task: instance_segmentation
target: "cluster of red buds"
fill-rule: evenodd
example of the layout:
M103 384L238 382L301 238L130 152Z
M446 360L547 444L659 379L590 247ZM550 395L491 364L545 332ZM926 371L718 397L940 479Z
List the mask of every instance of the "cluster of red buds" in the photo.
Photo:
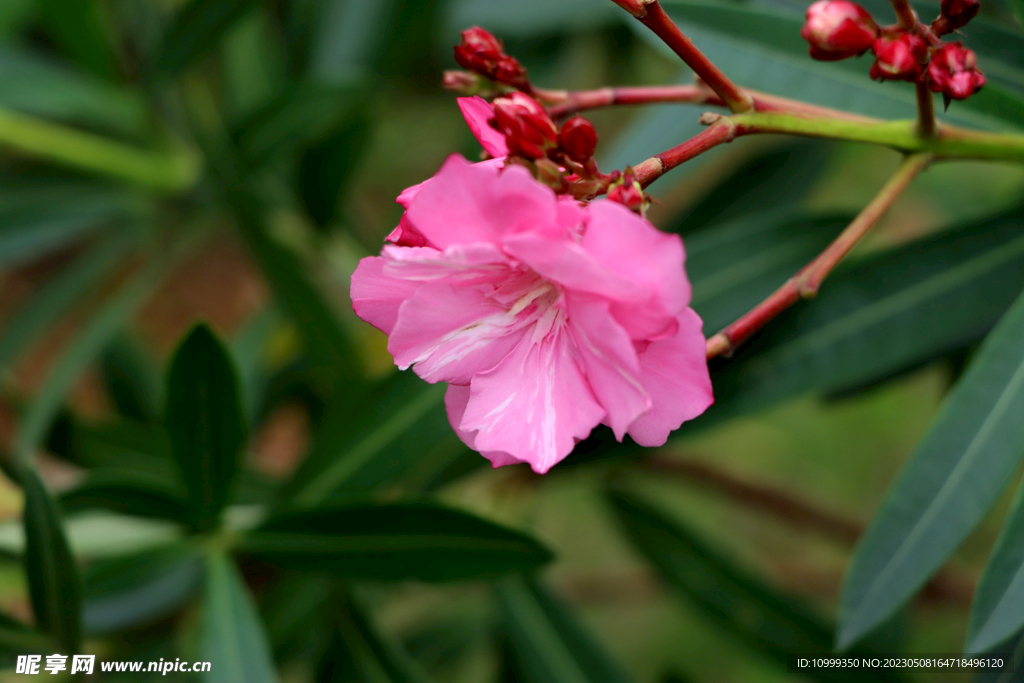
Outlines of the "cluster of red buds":
M474 74L484 77L495 83L526 92L532 92L525 68L513 57L505 53L503 43L485 29L474 27L462 31L460 44L455 47L454 54L456 63L473 73L457 72L449 72L445 74L445 87L451 90L469 92L480 87L479 79L472 78Z
M592 122L576 114L558 126L538 100L524 69L515 58L505 54L502 42L486 30L474 27L462 32L462 41L455 49L455 60L470 72L448 70L444 77L445 89L463 94L477 94L491 100L493 115L487 123L503 135L508 149L507 162L527 167L538 179L558 192L583 201L607 193L607 198L643 215L650 201L630 172L601 173L593 157L599 137Z
M820 60L832 61L864 54L870 48L876 59L870 69L870 76L877 80L899 80L924 83L934 92L942 93L948 106L950 99L962 100L977 92L985 83L985 77L976 67L975 54L959 42L946 44L939 37L964 26L978 13L979 0L942 0L940 14L930 26L919 23L912 31L898 25L881 27L863 7L849 0L819 0L808 7L801 35L808 43L811 57Z
M616 176L601 174L593 157L598 140L598 134L590 121L578 115L571 117L559 127L537 100L523 92L513 92L493 99L492 106L495 113L489 124L504 135L509 151L510 161L529 167L540 180L560 193L569 194L579 199L589 199L607 190Z

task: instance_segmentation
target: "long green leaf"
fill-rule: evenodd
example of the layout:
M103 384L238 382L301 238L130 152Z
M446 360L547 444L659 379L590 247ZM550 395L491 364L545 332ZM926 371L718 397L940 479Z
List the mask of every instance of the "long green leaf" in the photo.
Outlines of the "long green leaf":
M968 653L982 653L1001 643L1024 627L1024 483L1019 487L1009 514L986 566L974 596L964 650Z
M1024 455L1024 346L1024 299L1023 295L1000 321L943 404L942 409L890 491L858 547L847 576L842 598L839 647L849 647L903 605L956 549L996 501ZM1014 633L1003 626L992 626L1004 638Z
M117 411L127 419L139 422L154 422L159 418L163 401L161 393L160 380L155 363L147 349L127 335L122 334L117 336L105 350L100 361L105 388Z
M24 559L31 602L37 625L43 632L53 636L67 652L78 652L81 626L81 580L64 531L60 511L33 467L25 465L19 468L18 474L25 496L23 521L25 533L25 548Z
M211 670L203 675L203 680L213 683L274 683L278 679L263 626L251 595L232 560L225 554L214 552L206 558L202 638L203 660L211 662Z
M245 438L245 430L235 370L226 350L207 325L198 325L187 337L177 350L171 364L168 381L166 423L171 442L172 454L182 473L193 509L194 519L203 527L211 526L229 499L237 480Z
M724 560L679 523L667 519L658 511L637 497L623 492L609 492L609 500L629 538L641 553L657 567L664 580L686 596L704 617L771 661L785 668L790 658L798 656L827 656L832 650L833 630L827 623L791 599L776 593ZM900 677L888 671L827 670L814 672L813 679L821 681L900 681Z
M409 372L393 376L365 394L353 396L342 394L328 407L322 427L316 435L313 450L283 491L284 498L304 507L315 506L337 491L367 490L404 471L418 455L426 455L416 444L423 444L425 439L442 439L446 432L447 423L442 406L444 387L427 385Z
M331 307L314 285L306 271L295 256L270 237L264 208L256 198L258 191L233 186L237 179L224 177L227 198L236 217L239 230L274 290L282 309L294 320L305 343L310 363L310 375L326 393L331 393L339 384L349 390L358 387L361 382L362 372L358 355L352 342Z
M687 428L702 428L722 419L762 408L782 400L813 391L830 392L883 377L969 344L987 334L1024 287L1024 238L1019 231L1021 216L1015 213L921 240L906 247L856 262L827 280L817 298L784 313L730 359L713 363L716 404Z
M133 92L116 87L89 74L80 72L35 52L4 43L0 48L0 106L39 116L130 134L138 133L142 129L145 119L145 105L143 99Z
M751 309L817 255L849 223L850 215L796 216L765 211L751 214L712 229L699 231L686 240L688 274L693 288L692 306L702 317L706 334L710 334L724 327Z
M83 626L86 632L93 635L101 635L138 627L159 620L181 609L198 590L201 584L203 563L192 547L175 545L110 560L97 560L90 563L83 576L84 589Z
M131 248L131 242L123 236L117 236L103 241L79 257L48 281L7 320L0 334L0 366L8 365L33 341L42 335L85 292L89 291Z
M95 229L113 224L128 217L139 209L140 204L133 196L123 191L90 184L42 180L10 183L0 188L0 265L9 266L33 260L73 243Z
M172 78L199 61L214 50L229 28L260 4L258 0L192 0L178 12L164 36L162 48L155 64L157 75Z
M61 506L68 512L92 509L104 509L123 514L185 523L193 518L194 512L183 492L164 480L131 472L95 470L89 473L85 481L60 496Z
M390 683L427 683L429 679L416 663L409 656L400 643L395 642L377 628L367 608L356 595L350 594L343 600L342 613L338 622L339 634L345 642L345 647L355 660L354 664L363 674L363 680L371 680L374 671L382 673Z
M430 581L438 581L497 576L508 572L532 570L550 559L552 555L539 542L521 533L484 520L469 514L428 503L393 503L350 502L331 505L313 510L280 513L258 529L246 535L240 542L240 551L281 567L302 570L322 569L342 577L390 580L412 577Z
M530 683L626 683L629 679L583 628L569 611L535 580L515 575L496 584L496 592L509 628L513 646L512 650L526 681Z
M132 279L104 304L69 346L63 352L23 417L15 446L15 452L22 459L28 458L42 441L50 425L75 381L150 294L159 282L163 273L162 267L150 265L147 269Z

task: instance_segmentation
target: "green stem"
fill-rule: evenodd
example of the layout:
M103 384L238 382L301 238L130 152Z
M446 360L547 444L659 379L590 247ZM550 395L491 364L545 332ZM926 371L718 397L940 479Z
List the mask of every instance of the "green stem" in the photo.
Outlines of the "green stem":
M885 145L907 153L929 153L937 159L955 158L1024 161L1024 135L974 131L943 125L937 131L935 137L926 138L919 135L917 121L861 122L821 117L804 117L772 113L744 113L729 117L735 126L737 136L761 133L777 133L845 140Z
M145 150L5 109L0 109L0 145L24 155L43 159L62 165L114 178L159 191L176 192L188 189L197 181L201 169L199 156L192 150L182 147L169 153Z

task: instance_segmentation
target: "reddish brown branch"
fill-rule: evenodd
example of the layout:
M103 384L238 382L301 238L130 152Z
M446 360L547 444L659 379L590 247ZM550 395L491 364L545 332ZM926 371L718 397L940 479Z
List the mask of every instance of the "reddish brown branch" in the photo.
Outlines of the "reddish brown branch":
M847 228L815 259L760 304L724 330L710 338L707 343L707 355L709 359L719 355L728 355L757 331L784 310L802 299L812 298L816 295L821 283L835 267L872 228L912 181L932 161L929 154L917 154L908 157L897 171Z
M649 158L633 167L634 174L638 182L645 188L665 173L681 164L718 145L733 140L736 135L736 129L728 118L722 117L719 120L697 135L678 146Z
M611 87L594 90L569 92L561 91L543 91L545 101L555 103L547 109L554 119L581 111L608 106L663 103L704 104L715 106L725 106L724 100L707 88L699 84L682 85L625 87ZM753 100L755 110L761 112L776 112L809 117L828 117L850 121L870 123L879 121L872 118L806 103L752 90L744 90Z
M753 102L750 96L736 85L695 46L671 19L661 6L658 0L612 0L617 4L628 11L653 32L685 62L709 88L717 94L734 113L753 110Z

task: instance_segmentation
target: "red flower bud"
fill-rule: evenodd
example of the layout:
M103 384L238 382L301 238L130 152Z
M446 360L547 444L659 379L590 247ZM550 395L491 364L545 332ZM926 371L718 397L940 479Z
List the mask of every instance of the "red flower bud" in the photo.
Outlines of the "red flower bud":
M531 159L545 158L548 151L558 146L558 132L554 123L540 104L526 94L515 92L507 96L495 99L492 104L495 114L492 125L505 135L510 154Z
M503 45L497 38L487 31L479 27L472 27L461 32L462 43L455 47L455 61L467 69L484 75L491 76L497 67L499 61L504 55Z
M977 92L986 82L984 75L975 67L976 61L975 52L966 48L959 42L945 44L936 50L928 67L929 88L933 91L942 93L948 99L962 100Z
M890 36L882 36L875 40L872 47L876 60L870 70L870 77L877 80L898 80L915 81L920 77L924 69L923 63L927 56L927 45L922 38L902 30Z
M586 119L578 115L571 118L563 124L558 138L560 146L570 159L579 163L584 164L593 157L598 139L598 135L592 123Z
M515 58L504 54L499 60L491 78L500 83L524 90L529 90L529 81L527 77L526 71Z
M943 35L954 31L964 26L977 15L980 5L978 0L942 0L940 16L932 23L932 30L938 35Z
M622 204L627 208L638 213L642 212L644 201L644 196L642 191L637 188L633 183L626 185L620 185L613 188L607 193L607 198L611 201Z
M442 86L447 91L466 96L474 95L479 92L481 85L481 80L479 76L470 72L455 70L446 70L443 75Z
M849 57L862 54L868 50L879 33L879 28L871 16L863 7L847 0L819 0L808 7L806 14L806 21L801 31L801 35L809 44L809 51L812 58L824 61L840 60Z

